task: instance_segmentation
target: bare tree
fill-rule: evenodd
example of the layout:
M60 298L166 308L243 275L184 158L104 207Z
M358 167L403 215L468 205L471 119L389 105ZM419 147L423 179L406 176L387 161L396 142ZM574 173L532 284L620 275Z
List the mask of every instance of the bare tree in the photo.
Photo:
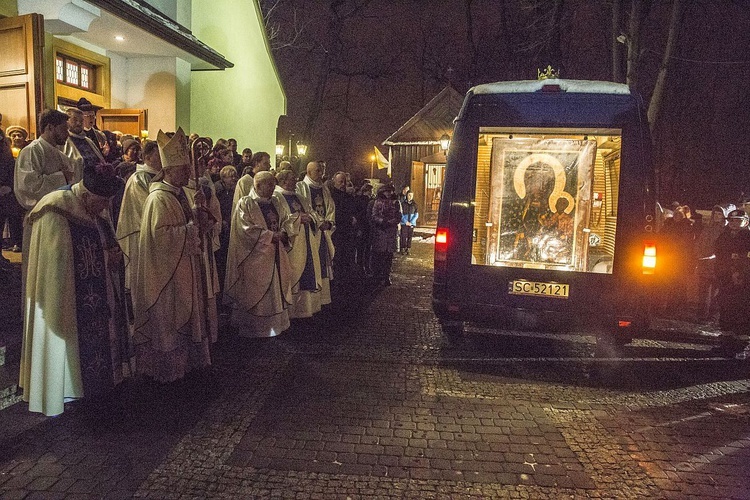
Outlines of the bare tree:
M652 132L659 117L662 107L664 97L669 65L671 59L676 50L682 18L684 6L684 0L673 0L668 36L666 46L658 73L653 93L649 103L647 115L650 127Z
M301 15L296 7L289 5L288 0L261 0L260 4L267 36L272 51L298 46L303 37L307 23ZM290 15L291 19L282 23L278 17L281 10Z
M622 69L623 45L620 41L625 42L625 37L622 31L622 8L623 0L613 0L612 11L612 32L611 37L612 59L612 73L613 81L620 83L624 82L624 77Z

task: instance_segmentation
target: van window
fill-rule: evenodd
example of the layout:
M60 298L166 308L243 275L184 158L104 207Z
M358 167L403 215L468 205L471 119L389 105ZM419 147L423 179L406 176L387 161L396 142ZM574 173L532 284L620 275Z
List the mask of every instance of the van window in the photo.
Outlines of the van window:
M611 274L614 260L620 174L621 129L547 129L482 127L479 131L479 142L477 151L472 265L514 267Z

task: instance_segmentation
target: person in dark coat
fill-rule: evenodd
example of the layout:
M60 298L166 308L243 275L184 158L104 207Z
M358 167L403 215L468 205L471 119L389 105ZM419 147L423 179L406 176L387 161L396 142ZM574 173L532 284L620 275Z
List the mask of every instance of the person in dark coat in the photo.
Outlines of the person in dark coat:
M379 284L388 285L392 284L390 275L392 268L393 254L396 250L396 244L397 230L402 216L399 202L395 197L395 188L391 183L379 187L370 215L371 229L371 255L374 278Z
M224 290L224 283L230 235L230 226L233 200L238 177L237 169L231 165L225 165L220 172L220 180L215 183L216 192L216 196L219 202L222 219L222 227L219 235L220 247L215 253L217 268L221 290ZM220 306L223 307L223 302L219 301Z
M748 225L749 218L745 210L737 209L729 213L727 219L728 223L721 235L717 238L715 250L716 262L716 280L718 284L719 322L721 329L730 332L741 335L750 335L750 316L747 312L746 301L750 291L750 229Z
M346 190L346 172L339 171L332 177L329 189L336 208L335 221L336 230L332 233L331 237L335 250L333 265L334 276L338 283L337 287L348 282L351 277L354 266L355 248L355 228L357 223L354 198Z
M356 252L355 261L358 269L365 275L371 275L370 258L370 222L368 212L369 204L372 199L372 184L366 182L359 190L354 198L355 214L357 221L355 240L356 242Z

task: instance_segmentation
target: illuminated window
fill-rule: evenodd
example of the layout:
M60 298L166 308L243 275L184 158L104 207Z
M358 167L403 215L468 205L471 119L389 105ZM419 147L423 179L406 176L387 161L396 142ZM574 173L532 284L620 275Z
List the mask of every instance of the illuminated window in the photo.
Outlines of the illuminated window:
M56 78L58 82L64 82L65 80L64 65L65 67L64 60L64 59L58 56L57 58L56 56Z
M86 66L81 65L80 69L81 83L81 87L88 89L90 88L90 81L89 79L90 69Z
M79 86L79 68L78 64L72 61L68 60L66 63L66 83L75 86Z
M57 81L66 85L80 88L95 92L95 66L73 59L63 55L58 55L56 58L56 64L55 68Z

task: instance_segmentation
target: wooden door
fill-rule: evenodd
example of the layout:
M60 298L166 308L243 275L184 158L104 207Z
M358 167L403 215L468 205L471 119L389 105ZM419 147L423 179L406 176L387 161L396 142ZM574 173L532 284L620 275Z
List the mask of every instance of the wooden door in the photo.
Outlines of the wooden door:
M117 131L137 137L141 137L141 133L148 130L147 115L147 110L143 109L103 109L98 111L97 116L97 126L102 130ZM151 134L154 140L156 134Z
M424 189L425 165L423 162L416 161L412 161L410 184L410 188L414 195L414 200L418 203L418 207L421 211L425 194Z
M3 115L3 126L20 125L29 131L30 139L38 137L37 128L37 116L43 109L43 50L44 42L43 17L37 13L22 16L0 19L0 45L2 52L0 59L0 111Z

